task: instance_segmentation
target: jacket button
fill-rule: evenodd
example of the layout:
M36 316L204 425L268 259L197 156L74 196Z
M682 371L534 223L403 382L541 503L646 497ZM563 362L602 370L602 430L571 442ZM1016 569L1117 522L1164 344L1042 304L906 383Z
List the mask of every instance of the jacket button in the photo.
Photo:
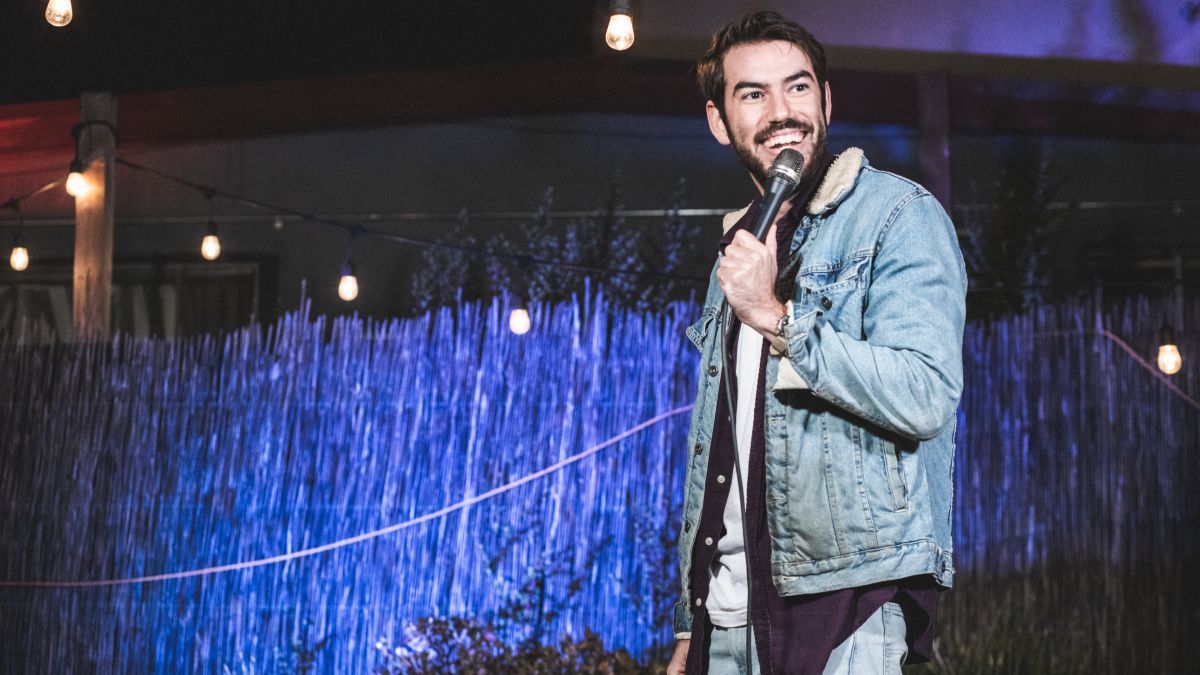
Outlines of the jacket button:
M702 606L703 602L703 599L699 598L698 597L695 601L695 605L698 607Z
M708 375L714 377L718 374L718 368L714 365L710 365L708 369Z
M703 450L703 447L701 443L697 442L694 446L694 453L697 455L701 454Z
M686 532L690 532L691 526L690 527L690 522L685 522L683 526L684 531Z
M820 301L821 306L828 311L832 306L832 302L827 296L823 296Z
M723 475L718 475L717 478L717 482L720 484L724 484L726 480L725 476Z
M712 537L706 537L705 540L705 545L709 546L713 546L713 541Z

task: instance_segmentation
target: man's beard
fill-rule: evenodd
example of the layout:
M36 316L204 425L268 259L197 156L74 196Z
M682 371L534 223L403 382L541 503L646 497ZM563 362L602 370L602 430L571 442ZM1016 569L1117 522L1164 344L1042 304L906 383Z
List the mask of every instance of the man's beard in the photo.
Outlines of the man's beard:
M802 170L801 183L806 182L816 170L816 160L825 155L827 144L827 128L823 120L819 120L815 130L812 124L793 119L788 119L780 122L773 123L767 128L756 134L752 141L754 145L747 147L737 139L733 139L732 143L735 153L739 160L755 179L761 188L765 190L769 180L770 165L762 163L753 152L754 148L776 133L788 129L796 129L814 138L813 155L804 157L804 166Z

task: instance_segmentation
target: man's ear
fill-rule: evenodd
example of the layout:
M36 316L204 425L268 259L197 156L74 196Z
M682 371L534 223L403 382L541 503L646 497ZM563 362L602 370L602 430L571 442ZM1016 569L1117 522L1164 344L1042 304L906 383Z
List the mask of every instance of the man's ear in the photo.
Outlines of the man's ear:
M715 139L722 145L730 145L730 137L723 118L719 110L713 101L710 100L706 102L706 114L710 130Z

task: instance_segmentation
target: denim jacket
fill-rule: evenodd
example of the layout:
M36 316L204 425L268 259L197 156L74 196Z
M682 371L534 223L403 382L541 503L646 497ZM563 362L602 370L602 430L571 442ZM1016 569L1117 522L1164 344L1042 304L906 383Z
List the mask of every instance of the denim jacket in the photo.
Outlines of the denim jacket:
M920 185L869 166L861 150L853 147L836 158L808 207L791 244L801 257L794 294L787 303L790 319L784 330L786 350L772 349L765 375L766 498L773 584L781 595L811 594L931 573L946 588L953 576L951 530L955 415L962 388L962 343L965 315L966 273L953 225L938 201ZM702 353L697 397L691 420L682 525L678 545L683 594L675 609L674 630L680 637L691 631L692 607L705 599L690 597L691 562L701 509L722 365L718 344L722 297L714 266L701 318L685 332ZM727 230L741 215L726 216Z

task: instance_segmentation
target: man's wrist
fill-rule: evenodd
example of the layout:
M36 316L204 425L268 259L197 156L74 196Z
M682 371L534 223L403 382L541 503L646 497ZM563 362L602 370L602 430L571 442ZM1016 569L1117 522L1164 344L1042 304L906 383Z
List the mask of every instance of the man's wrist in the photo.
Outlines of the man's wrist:
M780 327L781 319L787 315L787 307L776 300L773 305L767 306L747 317L744 322L769 340L780 335Z
M774 332L776 336L782 337L787 325L790 321L790 315L785 308L784 312L782 313L777 321Z

